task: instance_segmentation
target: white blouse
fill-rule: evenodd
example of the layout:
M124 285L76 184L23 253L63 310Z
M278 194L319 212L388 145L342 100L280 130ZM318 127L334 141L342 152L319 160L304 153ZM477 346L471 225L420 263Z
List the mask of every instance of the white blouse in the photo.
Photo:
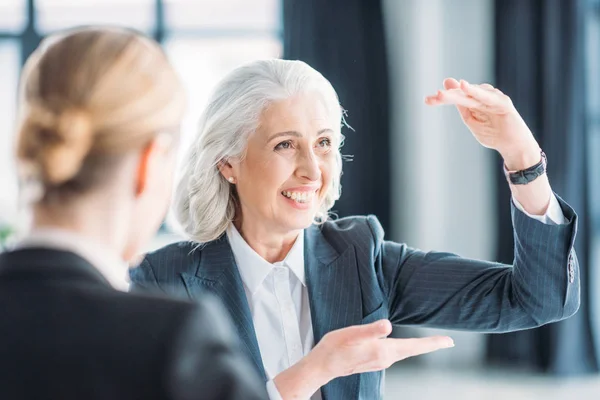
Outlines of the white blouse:
M304 234L302 230L284 261L272 264L266 261L247 244L235 227L232 224L226 232L243 282L265 371L268 379L267 388L271 400L282 399L272 380L280 373L293 365L310 352L314 345L314 340L304 266ZM321 400L320 390L311 397L312 400Z

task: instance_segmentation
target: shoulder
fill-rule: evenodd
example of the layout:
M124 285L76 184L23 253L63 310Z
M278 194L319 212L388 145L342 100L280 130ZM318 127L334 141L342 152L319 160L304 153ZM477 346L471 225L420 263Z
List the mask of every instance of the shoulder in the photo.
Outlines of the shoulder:
M189 263L199 256L200 250L202 245L191 241L182 241L170 244L146 254L143 261L151 264L160 266L160 265Z
M175 329L194 313L197 312L197 305L186 300L177 298L158 293L128 292L112 291L112 295L108 296L104 300L108 303L121 304L120 308L127 314L132 314L132 319L137 320L137 323L148 327L153 326L157 328L163 327L167 331Z
M212 323L219 325L217 319L224 318L218 314L222 311L218 302L208 294L203 295L200 301L194 302L156 293L136 293L113 292L112 296L108 296L104 299L107 309L113 310L112 315L108 315L107 319L114 318L118 320L122 318L127 322L116 326L130 326L126 329L134 329L139 330L138 335L131 335L139 339L145 337L146 345L157 345L162 342L175 345L179 338L192 328L200 338L205 336L198 332L199 327L205 328ZM109 307L113 303L116 307Z
M143 259L138 268L134 268L132 271L137 270L141 273L149 275L148 278L159 281L170 280L170 278L178 277L180 273L195 273L195 269L199 264L203 254L207 251L219 248L218 244L222 242L226 238L222 237L217 240L202 244L197 242L189 241L183 241L170 244L146 254Z
M334 220L330 220L320 225L315 225L310 228L319 230L326 240L334 243L341 242L354 245L360 247L375 247L380 245L384 237L384 231L376 216L371 215L364 216L352 216Z
M205 294L197 303L154 294L118 292L105 299L107 308L111 313L105 317L107 321L112 320L114 328L120 332L119 336L130 344L126 352L129 356L152 363L156 360L164 360L159 363L162 371L171 371L174 363L190 357L191 352L206 357L210 357L211 346L225 338L233 338L232 330L223 308L212 295Z
M177 288L181 282L180 279L182 273L195 274L200 263L203 254L207 249L212 248L214 242L210 242L206 244L188 241L182 241L173 243L146 254L138 266L130 269L129 275L134 288L158 289L169 292L173 294L178 294Z

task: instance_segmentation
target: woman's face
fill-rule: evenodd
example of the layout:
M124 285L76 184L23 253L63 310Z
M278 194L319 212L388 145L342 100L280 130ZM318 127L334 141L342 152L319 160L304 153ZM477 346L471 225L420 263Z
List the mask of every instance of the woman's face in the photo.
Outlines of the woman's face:
M237 161L231 161L221 170L226 179L233 176L239 196L241 212L237 217L242 226L249 224L254 227L260 226L269 230L284 233L305 228L311 225L331 184L332 176L336 169L336 154L339 143L339 135L332 124L332 119L318 96L313 94L304 94L274 103L262 113L257 131L249 136L245 157Z

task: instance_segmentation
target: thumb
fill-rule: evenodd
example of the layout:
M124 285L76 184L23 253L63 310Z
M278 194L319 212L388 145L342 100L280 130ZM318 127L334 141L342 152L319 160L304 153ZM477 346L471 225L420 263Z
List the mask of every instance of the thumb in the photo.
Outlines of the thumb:
M392 330L392 326L389 320L383 319L369 324L352 326L346 328L340 329L345 338L353 342L383 338L388 336Z
M398 360L404 359L406 358L424 354L447 348L454 347L454 343L452 339L446 336L433 336L429 337L408 339L386 339L386 344L391 352L395 353Z
M460 84L456 79L452 78L445 78L443 82L443 87L447 90L460 88Z

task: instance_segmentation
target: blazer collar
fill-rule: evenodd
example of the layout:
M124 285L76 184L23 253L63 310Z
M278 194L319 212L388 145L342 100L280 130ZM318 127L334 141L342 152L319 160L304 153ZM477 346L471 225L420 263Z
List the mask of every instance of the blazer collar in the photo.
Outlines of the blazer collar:
M241 340L243 349L254 364L258 373L266 382L266 377L250 311L240 274L236 265L232 250L226 235L222 235L219 239L202 245L200 258L195 275L182 273L182 277L190 298L199 299L206 291L217 296L229 311L238 335Z
M351 245L340 244L339 251L334 248L324 235L321 226L313 225L305 232L305 264L313 330L316 345L326 333L345 327L361 324L363 315L359 272L356 260L355 248ZM358 399L359 393L360 376L356 374L348 376L336 378L320 389L324 399L333 399L342 397L350 399Z

